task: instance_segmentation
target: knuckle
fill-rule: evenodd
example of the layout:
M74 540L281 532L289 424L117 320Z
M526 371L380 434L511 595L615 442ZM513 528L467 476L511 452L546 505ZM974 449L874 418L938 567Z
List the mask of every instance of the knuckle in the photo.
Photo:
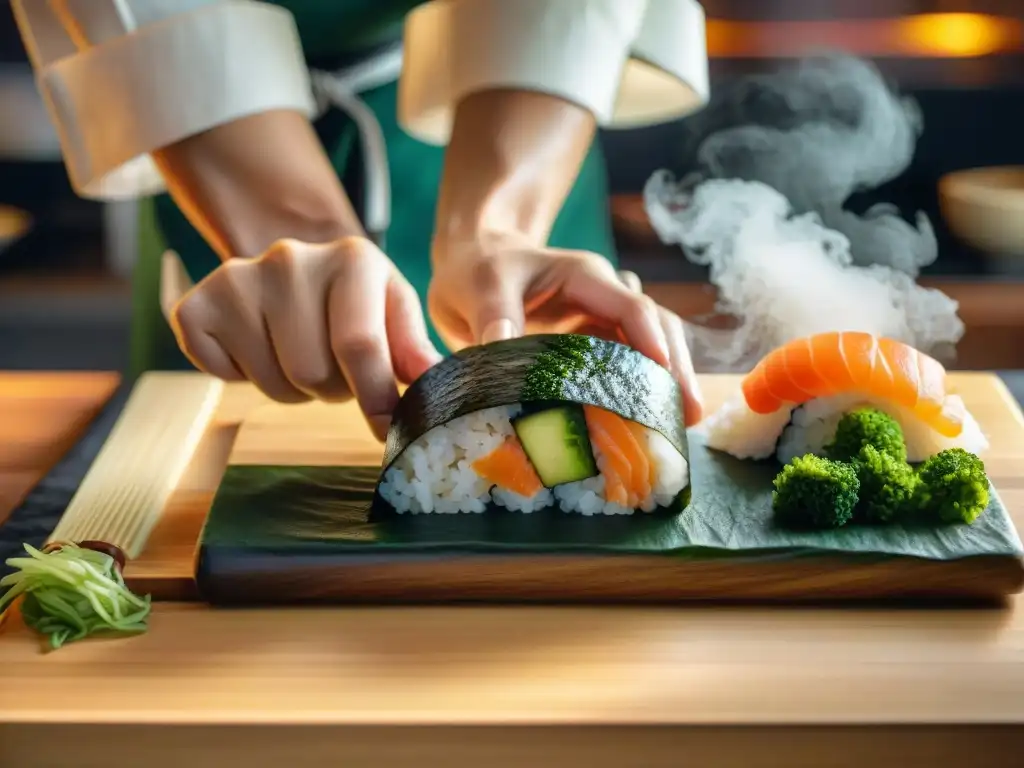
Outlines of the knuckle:
M657 319L657 304L649 297L642 294L636 294L631 297L627 310L627 319L636 323L645 323Z
M296 404L310 401L313 398L293 388L284 386L264 383L264 384L257 383L258 388L270 399L280 403L289 404Z
M289 371L289 378L300 390L316 392L327 391L331 389L335 378L330 369L324 362L311 364L302 364Z
M605 258L597 254L587 251L575 251L567 256L575 263L581 267L601 276L615 278L616 274L614 266Z
M273 274L286 273L294 267L297 255L297 249L293 246L294 241L286 240L277 240L252 264Z
M194 290L181 299L171 308L169 320L171 324L182 336L189 338L199 331L200 326L206 314L206 303L202 293Z
M217 290L217 282L221 282L233 290L239 290L251 280L255 262L239 258L233 258L224 262L218 269L215 275L219 281L211 281L210 290Z
M628 270L618 271L618 274L620 280L625 286L637 292L642 292L642 283L639 277L635 272Z
M272 261L289 260L293 258L298 249L299 245L298 241L288 238L283 238L275 241L270 245L262 255L261 259L267 261Z
M679 315L672 311L659 305L657 309L659 315L664 323L674 329L682 329L683 325L683 321Z
M366 243L362 238L355 236L346 236L338 240L333 243L332 254L335 258L339 258L346 261L356 262L367 258L371 256L372 252L365 247Z
M594 260L588 252L573 251L559 255L558 259L563 262L565 266L575 269L582 269L594 271L601 266L596 262L604 260Z
M470 283L478 290L489 290L500 286L502 282L502 271L498 262L492 259L483 259L473 265L470 275Z
M345 359L363 360L384 353L385 344L382 339L373 333L360 331L339 334L332 346L332 350L337 357Z

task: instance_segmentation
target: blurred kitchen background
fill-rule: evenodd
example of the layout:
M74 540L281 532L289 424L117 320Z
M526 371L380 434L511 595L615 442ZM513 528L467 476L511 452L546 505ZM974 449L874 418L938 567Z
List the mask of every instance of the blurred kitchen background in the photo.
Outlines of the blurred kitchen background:
M939 258L924 269L922 279L943 287L960 302L972 354L960 356L962 367L1024 368L1024 283L1014 258L1024 264L1024 246L997 254L971 245L952 232L939 207L938 181L950 171L990 166L1024 166L1024 0L705 0L713 90L744 75L773 70L787 61L821 49L844 51L872 61L920 104L924 126L911 167L882 188L850 200L848 205L865 211L876 199L892 203L909 217L923 210L935 226ZM136 252L135 212L131 202L105 206L75 198L60 160L57 141L39 97L7 2L0 4L0 369L121 369L127 364L131 297L130 278ZM608 153L613 212L624 265L638 272L655 296L684 315L710 312L714 301L703 269L689 262L676 246L664 246L647 223L641 193L651 174L663 168L685 176L693 159L684 150L692 123L685 120L642 130L606 133L602 138ZM996 208L1021 222L1018 229L1024 241L1024 172L1006 175Z

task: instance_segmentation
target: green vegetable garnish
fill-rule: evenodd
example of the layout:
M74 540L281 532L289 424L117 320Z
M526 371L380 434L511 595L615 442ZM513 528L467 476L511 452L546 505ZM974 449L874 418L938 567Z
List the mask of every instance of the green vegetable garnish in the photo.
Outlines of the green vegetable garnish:
M922 516L948 523L973 523L987 507L989 502L989 484L983 461L979 457L960 448L953 448L942 451L927 459L918 470L919 483L915 498L915 507Z
M828 529L841 527L850 521L859 497L860 483L854 468L848 464L809 454L792 459L774 479L773 512L777 521L786 527Z
M906 462L907 454L902 428L895 419L879 410L871 408L860 408L844 414L837 425L835 434L831 442L825 446L825 453L829 458L839 461L853 461L865 446L870 446L882 453L888 454L898 461Z
M565 334L553 340L548 346L547 350L539 354L525 376L521 399L527 401L561 400L565 381L577 374L586 371L601 372L607 365L607 360L595 357L592 338L577 334Z
M64 544L52 551L42 552L26 544L25 549L29 557L8 558L7 565L19 569L0 580L0 588L10 587L0 599L0 611L22 594L21 613L26 625L49 638L49 645L54 649L94 634L123 633L141 633L147 630L147 619L151 609L149 596L141 598L132 593L125 585L116 560L108 554L72 544Z
M854 515L858 522L875 523L888 523L907 518L912 509L914 495L918 482L918 476L909 464L871 445L865 445L853 462L860 484L859 502L855 508Z

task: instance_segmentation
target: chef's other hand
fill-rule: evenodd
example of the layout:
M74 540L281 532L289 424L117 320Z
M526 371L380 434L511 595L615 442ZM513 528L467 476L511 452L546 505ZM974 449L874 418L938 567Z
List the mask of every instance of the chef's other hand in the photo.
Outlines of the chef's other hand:
M256 259L229 259L196 285L181 292L183 272L175 254L165 254L163 305L182 351L198 369L227 381L250 380L271 399L290 404L316 399L338 402L355 396L377 439L384 439L399 396L396 381L410 383L442 358L428 338L422 307L412 286L374 244L364 238L349 237L325 244L311 244L290 240L279 241Z
M428 296L428 308L438 332L451 349L544 332L578 332L624 342L670 370L682 386L687 423L692 425L703 417L700 393L680 318L645 295L635 273L618 273L607 260L593 253L549 248L539 249L514 235L493 235L471 244L451 246L433 256L434 268Z

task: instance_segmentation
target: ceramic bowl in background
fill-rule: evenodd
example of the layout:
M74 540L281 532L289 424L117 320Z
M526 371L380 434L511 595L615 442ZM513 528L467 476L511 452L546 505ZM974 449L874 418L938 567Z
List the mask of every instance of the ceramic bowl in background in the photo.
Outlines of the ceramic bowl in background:
M942 216L950 230L955 236L971 246L997 259L1017 262L1024 269L1024 166L1000 166L957 171L942 177L939 182L939 200Z

